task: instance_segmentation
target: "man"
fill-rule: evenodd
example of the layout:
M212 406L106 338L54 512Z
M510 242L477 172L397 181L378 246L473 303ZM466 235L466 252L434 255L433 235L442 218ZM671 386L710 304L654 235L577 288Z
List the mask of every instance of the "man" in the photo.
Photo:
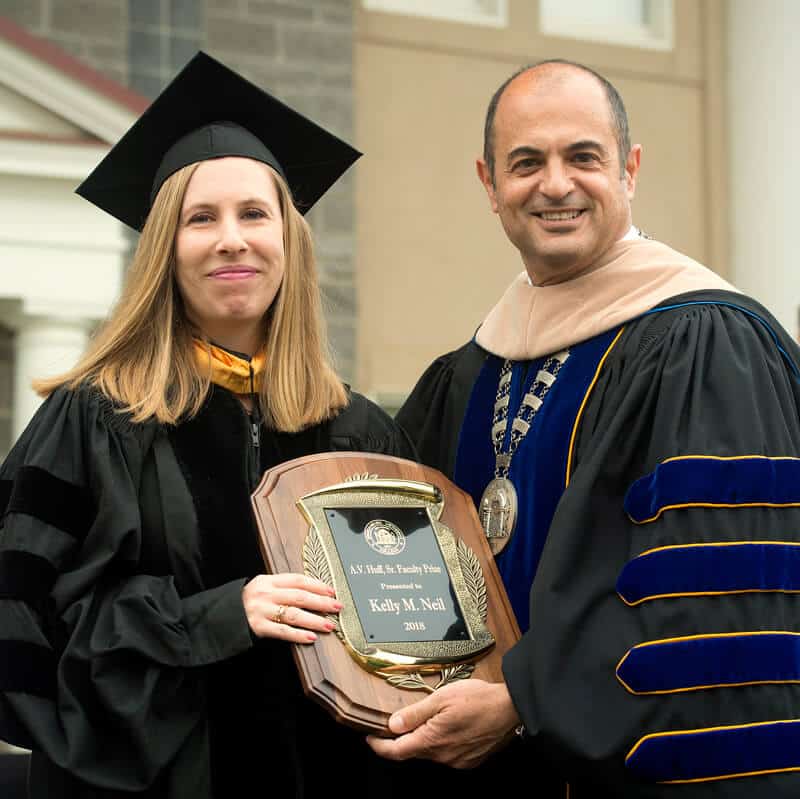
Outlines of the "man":
M444 688L389 720L395 739L369 739L374 749L389 758L422 757L471 768L520 732L531 754L562 774L574 797L799 796L800 792L800 616L800 446L798 350L768 312L696 262L636 232L630 211L642 150L630 145L624 106L613 86L588 68L565 62L545 62L518 72L499 88L489 107L479 177L510 241L518 248L525 268L485 320L473 341L433 363L397 417L416 442L423 460L442 469L473 496L524 634L504 658L504 684L467 680Z

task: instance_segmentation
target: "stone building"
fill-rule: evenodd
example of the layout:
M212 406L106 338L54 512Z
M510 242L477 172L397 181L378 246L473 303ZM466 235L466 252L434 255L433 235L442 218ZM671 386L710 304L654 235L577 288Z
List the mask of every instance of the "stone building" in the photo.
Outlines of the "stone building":
M118 290L132 234L71 194L73 188L184 63L202 48L346 139L353 137L352 55L353 45L353 13L350 3L337 0L293 0L289 2L257 2L169 0L0 0L0 64L20 67L0 70L0 192L15 224L0 226L0 456L27 422L39 401L28 387L31 377L61 370L76 359L97 321L102 318ZM331 334L341 372L351 380L355 370L355 321L353 175L342 179L308 216L315 233ZM117 125L102 133L78 115L86 112L60 101L62 91L94 96L106 113L120 116ZM46 165L44 152L66 144L76 151L62 156L71 164ZM29 170L20 165L15 150L29 148L34 141L39 149L25 156L34 163ZM120 102L109 96L111 83L118 85ZM81 217L67 227L65 212ZM85 265L90 252L95 268Z
M113 297L129 243L121 229L94 233L105 220L67 195L136 109L136 96L150 98L201 47L358 146L367 154L309 216L316 238L332 338L341 372L359 389L391 407L400 401L431 357L467 339L521 264L488 212L473 163L480 150L484 108L494 88L520 64L552 56L589 63L618 85L628 105L634 140L644 144L643 169L634 207L635 221L645 230L708 264L766 303L791 331L795 328L798 291L794 269L799 247L790 222L797 209L797 166L788 149L800 110L790 102L800 63L791 39L800 26L800 5L787 0L603 0L323 0L0 0L0 373L0 454L24 425L36 403L27 386L30 377L67 367ZM86 66L84 94L101 78L129 94L97 94L95 106L79 107L63 103L64 83L77 65ZM21 34L57 49L73 66L61 76L47 59L24 80L4 66L35 57L37 46L20 46ZM101 278L82 284L74 260L89 251ZM18 153L57 147L59 137L72 138L70 155L22 158ZM70 211L55 219L42 199L47 189L54 204L57 187ZM117 115L113 124L100 126L103 114Z

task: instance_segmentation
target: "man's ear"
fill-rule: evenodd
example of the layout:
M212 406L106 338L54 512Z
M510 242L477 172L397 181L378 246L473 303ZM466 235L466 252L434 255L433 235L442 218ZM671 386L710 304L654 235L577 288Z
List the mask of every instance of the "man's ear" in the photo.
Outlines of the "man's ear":
M498 213L498 206L495 191L494 182L487 164L482 158L476 159L476 167L478 176L488 196L490 202L491 208L494 213Z
M627 158L625 168L625 176L628 199L632 200L634 197L637 179L641 161L642 147L639 143L632 146Z

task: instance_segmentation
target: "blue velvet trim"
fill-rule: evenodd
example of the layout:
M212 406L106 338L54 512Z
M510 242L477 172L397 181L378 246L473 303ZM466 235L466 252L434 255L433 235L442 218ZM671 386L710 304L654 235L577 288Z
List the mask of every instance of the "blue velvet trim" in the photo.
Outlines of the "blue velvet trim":
M58 478L41 468L33 466L23 466L18 470L10 492L6 510L7 514L18 513L29 515L70 535L80 541L84 538L95 517L95 507L89 492L85 489Z
M617 665L616 676L626 689L635 694L668 693L766 683L800 683L800 634L780 631L700 635L643 643L631 648Z
M633 747L626 759L626 766L637 776L643 780L666 783L707 781L769 773L800 770L800 720L794 719L751 724L684 731L671 731L645 736Z
M671 546L652 550L636 557L625 565L617 581L617 592L627 605L635 605L651 599L716 594L754 592L800 592L800 544L781 542L744 542L727 544L719 543Z
M21 692L46 697L53 697L56 693L56 661L53 651L35 643L5 640L0 640L0 692Z
M750 455L732 458L693 455L673 458L659 464L654 471L632 484L625 497L624 508L633 522L640 524L655 521L664 511L683 507L800 506L800 458L774 458Z
M49 594L57 575L56 568L47 560L40 556L26 552L9 550L0 552L0 599L17 599L25 601L31 601L41 599Z
M573 347L536 416L528 433L513 456L509 476L517 491L519 504L516 528L507 546L497 557L497 563L521 630L525 631L529 628L530 592L555 510L564 492L566 469L572 426L601 359L619 330L615 329ZM453 481L470 494L478 508L483 491L494 475L495 460L491 437L492 417L502 359L496 356L489 356L474 384L460 431ZM509 417L515 417L525 392L529 389L546 358L528 362L514 362L510 392Z

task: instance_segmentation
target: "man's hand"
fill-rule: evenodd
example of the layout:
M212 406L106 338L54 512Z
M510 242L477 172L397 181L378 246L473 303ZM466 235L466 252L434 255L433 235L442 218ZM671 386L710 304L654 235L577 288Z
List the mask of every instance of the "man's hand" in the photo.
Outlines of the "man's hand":
M457 768L465 769L477 766L490 754L512 739L514 728L521 722L504 683L489 683L479 680L467 679L445 686L426 698L393 714L389 721L389 730L398 736L392 740L370 736L366 740L377 754L392 760L403 760L411 758L425 758Z

